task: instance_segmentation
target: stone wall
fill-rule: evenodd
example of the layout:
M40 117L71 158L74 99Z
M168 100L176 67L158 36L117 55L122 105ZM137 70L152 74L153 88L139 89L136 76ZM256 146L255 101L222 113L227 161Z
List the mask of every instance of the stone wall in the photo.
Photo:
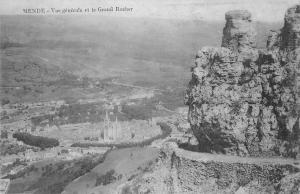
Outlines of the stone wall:
M299 164L294 164L294 159L278 159L242 157L193 152L185 150L179 149L175 143L167 143L161 150L160 156L154 165L143 174L121 186L118 193L122 193L122 190L132 191L132 193L149 193L154 194L158 193L171 194L215 194L220 193L224 194L267 193L276 193L280 194L287 193L299 193L300 189L300 169Z
M298 184L300 180L300 170L298 166L293 164L293 160L260 159L258 158L243 158L235 156L229 156L201 153L193 153L175 148L172 157L171 169L176 169L176 176L172 179L178 179L182 193L293 193L290 191L298 192L300 188Z

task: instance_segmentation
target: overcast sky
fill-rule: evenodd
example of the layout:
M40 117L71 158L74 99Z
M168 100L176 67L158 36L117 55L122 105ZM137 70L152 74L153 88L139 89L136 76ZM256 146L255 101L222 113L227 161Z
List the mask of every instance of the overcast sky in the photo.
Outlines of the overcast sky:
M121 6L134 7L133 12L127 13L113 12L115 13L98 13L96 14L103 15L135 17L148 17L182 19L199 19L217 21L223 21L225 12L229 10L238 9L247 9L253 14L253 20L274 22L283 20L284 14L287 8L298 3L300 5L300 0L14 0L0 0L0 14L23 14L23 8L55 8L59 9L66 8L83 8L92 7L96 8L100 7Z

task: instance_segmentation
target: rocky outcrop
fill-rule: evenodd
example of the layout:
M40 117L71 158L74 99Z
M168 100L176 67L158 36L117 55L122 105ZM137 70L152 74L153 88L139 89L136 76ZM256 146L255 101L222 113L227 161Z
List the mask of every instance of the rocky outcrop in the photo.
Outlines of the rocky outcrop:
M300 173L296 173L294 174L288 175L282 179L281 180L277 188L278 193L281 194L291 193L292 194L300 193Z
M121 186L119 194L123 190L132 191L132 193L162 193L179 194L186 193L193 194L224 193L228 194L263 193L299 193L300 189L300 168L295 164L293 159L272 159L248 158L233 156L228 156L213 154L192 152L180 149L173 143L167 143L161 151L161 154L153 168L141 176Z
M255 32L251 19L251 14L246 11L231 11L226 14L226 25L223 32L222 48L204 47L196 55L196 66L192 68L192 78L189 84L185 101L189 108L189 119L192 130L198 141L200 150L206 152L220 153L243 156L274 156L295 157L299 156L300 143L299 114L299 102L297 103L299 87L297 83L300 63L299 46L300 38L299 33L300 27L300 5L289 8L285 16L285 23L280 32L272 31L267 42L267 49L259 50L255 48Z
M250 13L246 10L233 10L235 11L230 11L226 13L225 17L226 21L226 24L223 30L222 47L230 48L232 50L241 52L246 51L250 48L252 48L256 46L256 32L254 28L254 26L251 21L251 13Z
M297 5L287 10L285 17L284 26L282 30L282 35L281 33L282 40L281 49L286 49L291 51L296 49L300 47L300 5Z

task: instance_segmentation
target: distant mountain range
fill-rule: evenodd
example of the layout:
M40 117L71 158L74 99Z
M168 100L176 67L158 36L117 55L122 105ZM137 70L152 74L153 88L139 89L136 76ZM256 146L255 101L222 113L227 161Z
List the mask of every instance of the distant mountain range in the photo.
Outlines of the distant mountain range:
M0 31L1 65L1 86L22 86L43 85L44 90L52 87L55 91L55 84L61 84L58 80L69 79L70 84L78 78L87 77L102 79L117 77L124 82L136 84L144 84L155 87L180 86L190 78L189 70L193 63L195 52L205 45L218 46L221 42L222 32L225 22L214 22L162 19L136 18L126 18L95 16L0 16L1 26ZM258 47L265 47L266 38L270 29L279 29L282 23L256 23L258 34L257 39ZM6 90L5 95L11 93L11 90ZM13 95L23 95L17 92Z

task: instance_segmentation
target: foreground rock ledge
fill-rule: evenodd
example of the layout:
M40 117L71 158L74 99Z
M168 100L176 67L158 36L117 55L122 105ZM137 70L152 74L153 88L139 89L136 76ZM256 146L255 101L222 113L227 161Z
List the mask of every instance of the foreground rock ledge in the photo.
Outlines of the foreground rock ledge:
M192 152L185 150L179 149L175 143L167 143L161 151L160 157L153 168L148 170L144 175L129 182L119 188L119 194L122 190L135 191L138 193L165 193L180 194L184 193L195 194L222 193L282 193L299 193L300 189L300 169L299 164L293 159L282 159L258 158L218 155L214 154Z
M218 48L212 47L203 47L196 55L196 66L192 68L192 78L188 86L185 102L189 107L189 120L192 130L198 141L200 151L243 156L279 156L295 158L299 157L300 142L299 115L299 91L299 86L296 81L299 79L300 49L300 4L287 10L285 17L285 23L280 32L272 31L266 44L268 49L260 50L255 48L255 33L249 12L244 10L237 10L226 13L226 25L223 31L222 47Z

